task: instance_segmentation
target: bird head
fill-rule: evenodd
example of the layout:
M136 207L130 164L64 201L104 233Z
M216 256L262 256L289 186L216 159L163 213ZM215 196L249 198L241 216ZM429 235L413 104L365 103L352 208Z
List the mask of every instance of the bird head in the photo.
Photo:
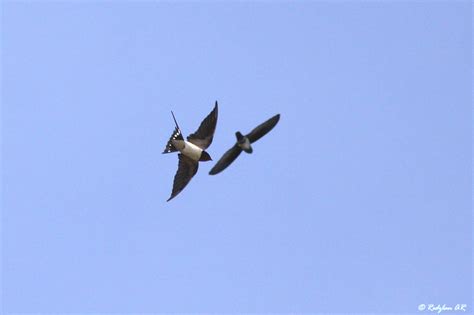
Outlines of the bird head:
M235 133L237 140L237 141L241 141L243 138L243 136L239 131Z
M199 161L212 161L212 159L209 154L205 151L202 151Z

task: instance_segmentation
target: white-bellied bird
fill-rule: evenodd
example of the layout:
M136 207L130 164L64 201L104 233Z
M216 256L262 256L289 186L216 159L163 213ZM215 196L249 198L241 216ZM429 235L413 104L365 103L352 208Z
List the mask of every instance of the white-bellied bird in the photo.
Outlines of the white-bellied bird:
M210 156L205 150L209 147L212 142L216 126L218 115L218 105L216 100L215 106L211 113L202 121L197 131L187 137L187 140L184 139L173 112L172 114L176 127L169 140L163 153L169 153L179 151L178 157L179 161L178 169L175 175L174 180L173 187L171 195L167 201L171 200L183 190L198 170L199 161L207 161L212 160Z

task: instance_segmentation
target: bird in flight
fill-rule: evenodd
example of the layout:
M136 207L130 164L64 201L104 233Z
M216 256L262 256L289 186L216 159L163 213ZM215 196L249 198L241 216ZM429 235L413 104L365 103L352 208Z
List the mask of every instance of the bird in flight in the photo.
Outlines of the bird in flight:
M218 105L216 100L215 106L211 113L202 121L197 131L187 137L187 140L184 140L182 133L173 113L172 114L176 127L169 140L162 154L179 151L178 158L179 160L178 169L175 175L174 180L173 187L171 195L167 201L171 200L183 190L198 170L199 161L207 161L212 160L210 156L205 150L209 147L212 142L216 126L218 115Z
M266 134L278 123L281 114L277 114L255 128L247 135L243 136L239 131L235 133L237 140L233 147L228 150L219 160L210 171L209 174L213 175L217 174L222 171L230 165L240 154L243 150L247 153L252 153L253 151L251 144L255 142Z

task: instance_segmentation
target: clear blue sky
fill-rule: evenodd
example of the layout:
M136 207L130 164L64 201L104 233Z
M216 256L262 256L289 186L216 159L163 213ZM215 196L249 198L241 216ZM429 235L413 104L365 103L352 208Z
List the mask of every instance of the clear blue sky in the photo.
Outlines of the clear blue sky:
M7 1L2 4L2 274L3 312L114 312L127 313L146 312L307 313L332 312L416 312L420 303L472 304L471 125L472 90L471 31L472 7L469 1L230 2L154 2ZM215 100L219 101L219 118L214 141L208 151L215 161L234 143L234 131L248 132L259 123L280 112L281 120L271 133L255 144L253 155L243 155L221 175L207 175L214 162L202 162L198 173L179 196L167 204L177 166L177 155L161 155L174 126L170 110L175 113L185 135L195 131L203 118L211 111Z

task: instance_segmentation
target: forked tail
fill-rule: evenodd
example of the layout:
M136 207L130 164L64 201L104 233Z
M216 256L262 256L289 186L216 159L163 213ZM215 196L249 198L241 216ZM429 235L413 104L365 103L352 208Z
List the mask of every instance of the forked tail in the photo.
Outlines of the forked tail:
M178 124L176 120L173 112L171 111L174 121L176 126L163 152L163 154L166 153L170 153L178 151L173 144L173 140L184 140L180 129Z

